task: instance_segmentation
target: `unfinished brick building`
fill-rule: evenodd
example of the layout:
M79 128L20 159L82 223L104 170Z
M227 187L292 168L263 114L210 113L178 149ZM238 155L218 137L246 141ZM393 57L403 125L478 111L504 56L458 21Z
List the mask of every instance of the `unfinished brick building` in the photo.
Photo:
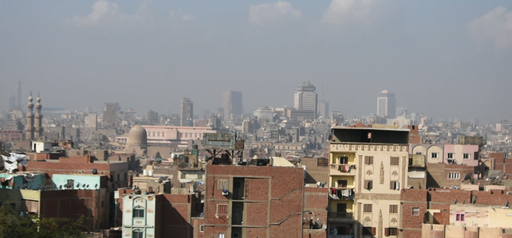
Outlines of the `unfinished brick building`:
M206 173L207 175L206 184L204 218L204 238L232 237L236 238L245 237L273 237L283 237L290 238L303 236L302 226L303 222L304 190L304 172L303 168L287 167L249 166L215 165L208 164Z

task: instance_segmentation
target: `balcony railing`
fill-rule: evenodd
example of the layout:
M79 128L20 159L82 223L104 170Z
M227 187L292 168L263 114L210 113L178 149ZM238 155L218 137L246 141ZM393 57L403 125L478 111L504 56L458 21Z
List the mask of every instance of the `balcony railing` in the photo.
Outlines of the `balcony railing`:
M356 166L353 164L330 164L330 169L334 169L339 171L342 172L349 173L352 169L356 169Z
M353 213L343 212L329 212L328 217L331 218L340 218L349 219L353 219Z

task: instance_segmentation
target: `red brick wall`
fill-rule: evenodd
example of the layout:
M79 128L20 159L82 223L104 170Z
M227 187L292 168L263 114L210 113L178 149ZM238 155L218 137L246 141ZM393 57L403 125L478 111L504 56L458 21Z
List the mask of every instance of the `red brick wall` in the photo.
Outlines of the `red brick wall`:
M427 190L419 189L401 189L401 210L402 214L401 229L403 229L401 233L403 237L421 237L422 224L424 220L424 215L427 211L428 207L427 198ZM419 207L419 215L415 217L412 213L413 207Z
M204 213L205 233L205 237L216 237L218 232L223 232L226 236L229 234L226 227L216 225L227 225L231 218L223 216L215 217L217 204L230 204L230 200L231 194L227 196L222 195L222 191L217 188L219 179L229 179L232 177L242 177L246 178L246 200L255 201L260 202L246 202L246 216L245 220L246 224L255 224L270 227L270 237L302 237L302 219L304 169L300 168L256 166L208 165L206 171L207 177L205 187L205 209ZM247 234L251 233L257 236L261 234L266 237L267 229L251 229L244 230ZM270 205L270 220L268 220L269 214L266 214ZM253 237L253 235L248 235L248 237Z

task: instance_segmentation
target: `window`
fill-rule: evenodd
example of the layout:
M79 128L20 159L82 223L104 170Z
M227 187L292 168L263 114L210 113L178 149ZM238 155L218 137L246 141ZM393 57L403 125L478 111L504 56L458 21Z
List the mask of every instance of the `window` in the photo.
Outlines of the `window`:
M398 213L398 205L389 205L389 213Z
M217 210L216 214L219 215L227 215L228 213L228 205L226 204L217 204Z
M372 212L372 204L364 204L363 207L363 212Z
M456 172L452 172L448 173L448 179L460 179L460 173Z
M432 154L431 152L431 158L433 159L437 159L438 157L438 153L437 152L433 152Z
M200 232L204 232L204 225L200 225Z
M390 165L394 166L398 166L399 164L399 157L391 157L390 160Z
M448 159L453 159L453 153L448 153L447 156Z
M373 187L373 181L371 180L367 180L366 179L364 188L368 190L371 190Z
M399 182L397 181L390 181L390 189L394 190L398 190L400 189Z
M348 164L348 157L338 157L338 160L339 164Z
M141 230L139 229L135 229L137 230L133 230L132 235L133 238L144 238L144 232Z
M419 207L413 207L412 210L412 214L410 215L415 216L419 216Z
M143 218L144 216L144 214L145 212L143 207L135 207L133 210L133 217L136 218Z
M229 180L227 179L218 179L220 180L216 180L218 181L217 188L220 190L229 190Z
M465 214L463 213L457 213L456 216L456 221L460 222L464 222L465 220Z
M373 156L365 156L365 164L370 165L374 164L373 163Z
M463 155L463 159L470 159L470 157L469 153L464 153Z
M417 152L414 154L419 155L423 154L421 153L423 152Z
M398 236L398 228L385 228L385 236Z

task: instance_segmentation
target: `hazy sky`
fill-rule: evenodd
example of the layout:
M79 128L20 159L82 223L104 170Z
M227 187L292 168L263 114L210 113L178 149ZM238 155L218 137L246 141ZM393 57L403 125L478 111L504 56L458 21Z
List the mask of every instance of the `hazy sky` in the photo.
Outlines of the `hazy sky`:
M376 98L381 90L386 89L396 93L398 106L439 119L457 118L466 120L476 117L482 120L512 119L512 1L461 1L412 1L350 0L277 2L271 1L63 1L0 1L0 110L6 110L8 94L15 94L16 80L22 80L24 106L29 90L41 92L43 106L82 110L87 106L99 111L106 101L120 102L122 109L133 108L142 116L150 109L163 113L179 112L181 98L187 96L193 100L196 115L202 115L203 110L215 111L220 106L221 90L243 90L245 112L251 112L261 106L293 106L293 95L301 81L309 81L316 86L320 98L330 102L330 110L338 110L347 115L367 115L376 111Z

